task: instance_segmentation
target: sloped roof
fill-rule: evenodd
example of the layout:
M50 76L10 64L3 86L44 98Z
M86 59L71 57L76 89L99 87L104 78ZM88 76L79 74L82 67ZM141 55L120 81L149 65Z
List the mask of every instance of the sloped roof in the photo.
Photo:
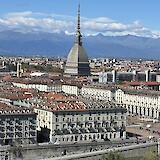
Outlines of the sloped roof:
M66 66L67 64L68 63L88 63L88 57L86 52L83 47L83 46L76 44L74 44L74 45L70 51L68 56Z

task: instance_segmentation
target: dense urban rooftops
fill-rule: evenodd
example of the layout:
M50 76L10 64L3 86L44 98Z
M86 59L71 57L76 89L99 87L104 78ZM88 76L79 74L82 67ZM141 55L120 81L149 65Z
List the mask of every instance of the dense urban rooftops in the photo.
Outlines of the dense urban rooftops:
M35 114L33 111L33 109L23 108L19 108L11 106L8 105L4 103L0 103L0 115L13 115L18 114L19 115L24 114L22 115L29 114Z

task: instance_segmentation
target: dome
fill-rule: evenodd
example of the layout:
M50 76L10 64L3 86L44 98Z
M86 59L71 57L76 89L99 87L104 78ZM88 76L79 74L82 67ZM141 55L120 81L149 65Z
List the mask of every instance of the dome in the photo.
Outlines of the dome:
M78 45L79 44L74 44L74 45L70 51L68 55L67 62L68 63L88 63L88 58L87 54L82 46Z

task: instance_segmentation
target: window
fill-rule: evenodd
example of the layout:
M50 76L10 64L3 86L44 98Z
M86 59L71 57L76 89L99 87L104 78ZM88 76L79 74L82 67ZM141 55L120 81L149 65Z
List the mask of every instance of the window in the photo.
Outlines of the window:
M92 117L89 117L89 120L92 120Z

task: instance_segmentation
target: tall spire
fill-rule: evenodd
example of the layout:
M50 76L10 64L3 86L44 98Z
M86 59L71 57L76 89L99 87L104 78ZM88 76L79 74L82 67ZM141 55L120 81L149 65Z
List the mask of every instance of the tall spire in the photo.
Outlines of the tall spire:
M78 9L78 21L77 25L76 38L75 43L79 45L82 45L81 37L82 37L80 30L80 4L79 2Z

